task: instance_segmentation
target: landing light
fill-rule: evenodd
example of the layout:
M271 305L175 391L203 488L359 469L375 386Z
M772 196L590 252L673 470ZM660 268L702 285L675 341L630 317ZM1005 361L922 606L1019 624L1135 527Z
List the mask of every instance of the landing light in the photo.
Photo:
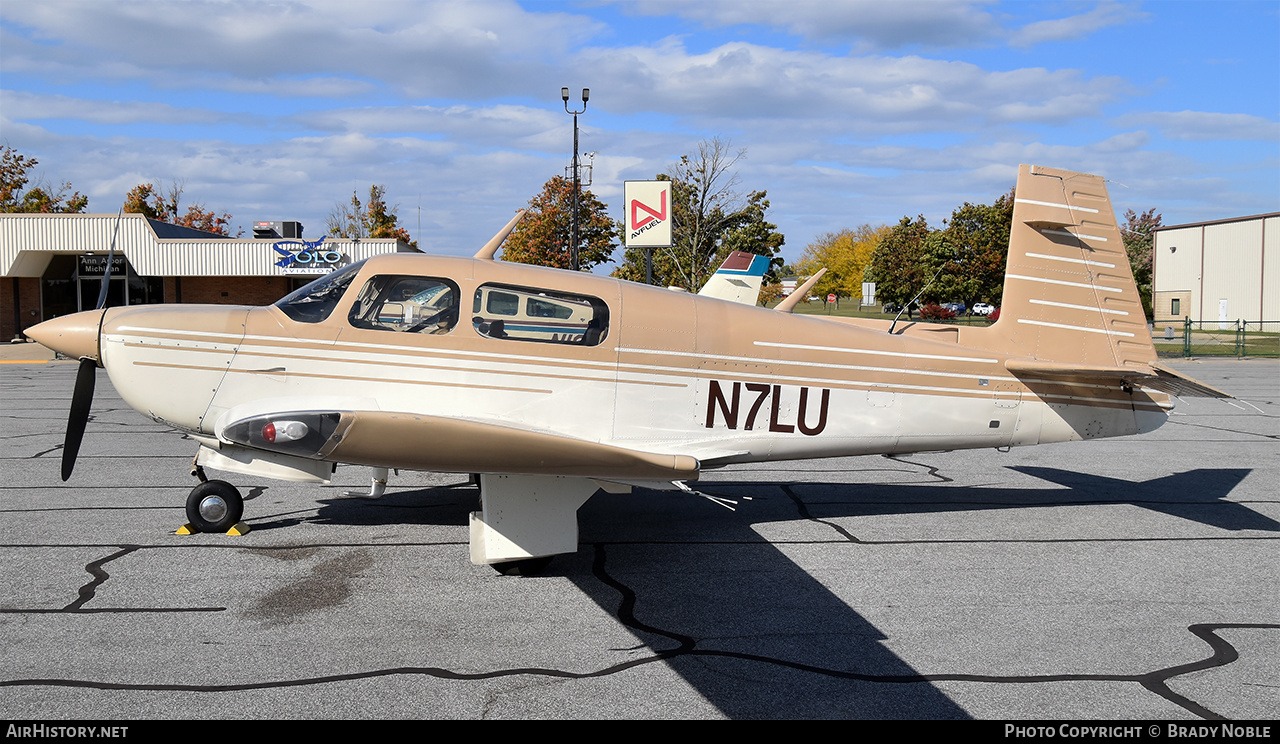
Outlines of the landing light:
M293 420L275 421L266 423L262 430L262 438L269 443L273 443L277 441L294 441L302 439L309 433L309 429L304 422Z

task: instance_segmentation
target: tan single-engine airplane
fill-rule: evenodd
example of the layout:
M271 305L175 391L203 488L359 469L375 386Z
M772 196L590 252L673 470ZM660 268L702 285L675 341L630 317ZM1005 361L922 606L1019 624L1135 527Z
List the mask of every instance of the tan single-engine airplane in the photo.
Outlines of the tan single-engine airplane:
M818 277L813 277L774 310L754 306L760 272L737 256L740 279L720 273L699 296L595 275L494 261L493 256L518 216L471 259L394 253L345 266L266 307L167 305L99 309L54 319L27 330L32 339L81 361L64 450L63 478L69 477L87 418L96 366L104 367L123 399L147 417L186 433L200 444L193 471L202 478L186 502L188 519L198 531L226 532L242 518L243 501L230 483L204 479L203 468L296 481L326 482L339 463L374 467L373 497L382 494L388 468L479 474L481 502L470 523L471 561L519 571L577 548L577 510L595 491L626 492L633 486L686 490L704 469L749 462L1029 445L1151 432L1167 419L1172 395L1229 396L1159 365L1103 178L1024 165L1019 172L1001 315L989 328L790 314Z

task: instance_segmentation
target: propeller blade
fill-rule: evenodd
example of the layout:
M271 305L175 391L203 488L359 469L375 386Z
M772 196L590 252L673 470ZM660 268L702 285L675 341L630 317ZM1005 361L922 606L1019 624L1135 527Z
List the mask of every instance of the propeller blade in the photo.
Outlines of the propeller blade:
M99 295L95 309L101 310L105 305L107 298L115 246L123 211L123 206L118 213L112 238L105 270ZM64 472L69 473L69 469L64 465Z
M72 472L84 434L91 406L96 380L96 362L88 358L81 359L75 384L63 449L61 475L64 482L68 480Z

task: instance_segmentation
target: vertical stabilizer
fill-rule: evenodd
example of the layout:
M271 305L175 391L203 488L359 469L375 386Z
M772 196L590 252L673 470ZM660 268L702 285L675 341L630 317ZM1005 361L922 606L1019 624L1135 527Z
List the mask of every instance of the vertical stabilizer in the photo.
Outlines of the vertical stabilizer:
M768 257L734 250L726 259L720 267L707 281L697 294L749 305L756 305L764 276L768 269L770 262Z
M1043 361L1111 367L1146 365L1157 360L1143 309L1106 187L1102 177L1024 164L1019 170L1000 318L991 329L1007 341L1011 353Z

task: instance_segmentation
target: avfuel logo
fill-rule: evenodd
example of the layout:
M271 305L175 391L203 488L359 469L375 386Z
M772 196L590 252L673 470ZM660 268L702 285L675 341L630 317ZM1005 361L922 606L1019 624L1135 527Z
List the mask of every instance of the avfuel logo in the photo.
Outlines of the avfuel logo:
M627 206L625 241L627 247L669 247L672 243L672 220L671 181L626 181L624 185L624 200Z
M655 226L660 222L667 219L667 194L664 190L660 195L660 201L658 211L636 199L630 200L630 210L631 222L635 236ZM637 215L642 211L648 215L642 218Z
M818 396L816 389L803 386L799 387L798 404L794 423L784 420L782 405L784 386L761 383L747 383L733 382L728 389L717 380L710 380L708 390L706 428L714 428L718 417L730 429L755 430L758 418L764 408L766 401L770 401L768 419L768 431L778 433L793 433L797 431L804 435L815 436L821 433L827 425L830 396L830 389L820 388L820 402L812 400ZM810 414L810 406L818 408L816 416Z

